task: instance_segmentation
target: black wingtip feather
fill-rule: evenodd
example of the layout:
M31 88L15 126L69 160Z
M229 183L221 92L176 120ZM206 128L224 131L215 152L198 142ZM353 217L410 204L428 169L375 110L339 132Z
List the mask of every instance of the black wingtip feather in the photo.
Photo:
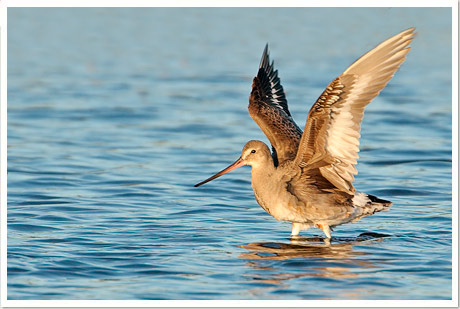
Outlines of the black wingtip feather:
M266 43L263 53L260 63L259 68L263 68L266 67L269 62L269 56L268 43Z
M272 103L278 106L282 110L289 116L291 116L288 108L287 101L285 97L285 93L278 76L278 70L274 70L274 61L270 61L268 46L268 42L265 46L263 54L260 63L258 73L256 77L256 81L258 85L260 98L261 100L265 97L270 99Z

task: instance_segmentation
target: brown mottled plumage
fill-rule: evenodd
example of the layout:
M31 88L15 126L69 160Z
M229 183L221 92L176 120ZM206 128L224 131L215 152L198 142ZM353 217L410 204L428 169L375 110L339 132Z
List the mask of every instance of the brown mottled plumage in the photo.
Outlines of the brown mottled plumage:
M359 148L360 128L365 106L383 89L404 61L410 49L408 46L414 37L414 28L410 28L388 39L361 57L339 76L331 82L310 109L303 133L293 120L289 111L285 95L273 63L270 64L267 45L264 51L257 75L254 79L249 100L249 113L270 141L274 153L261 141L249 141L244 147L240 158L227 168L195 186L201 185L243 165L250 165L252 169L252 185L256 199L262 208L278 220L291 221L293 225L291 235L298 235L300 230L315 227L322 229L329 240L331 227L355 221L379 211L388 209L392 203L368 194L357 192L352 184L356 170Z

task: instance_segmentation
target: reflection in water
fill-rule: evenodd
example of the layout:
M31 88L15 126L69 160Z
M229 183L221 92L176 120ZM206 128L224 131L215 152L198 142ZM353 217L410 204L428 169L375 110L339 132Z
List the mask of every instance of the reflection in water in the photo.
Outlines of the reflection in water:
M290 243L251 243L249 244L240 246L250 252L240 254L239 258L248 260L247 265L257 272L246 275L253 281L269 284L282 285L283 289L288 288L288 279L307 277L320 277L333 279L356 278L360 275L352 269L364 269L375 268L373 263L358 257L369 254L364 252L354 250L353 246L357 244L372 241L381 241L383 238L362 237L361 236L356 239L335 239L334 243L330 244L325 244L321 238L307 238L303 237L291 238Z

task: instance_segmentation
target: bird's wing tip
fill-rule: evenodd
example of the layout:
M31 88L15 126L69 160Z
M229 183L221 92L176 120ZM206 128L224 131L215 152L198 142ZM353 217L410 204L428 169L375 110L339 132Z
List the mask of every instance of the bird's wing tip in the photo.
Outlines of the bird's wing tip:
M259 69L263 67L267 64L269 63L269 55L268 42L267 42L264 49L261 59L259 67Z
M408 38L412 40L418 33L416 31L415 33L416 27L411 27L401 32L401 35L404 36L408 36Z

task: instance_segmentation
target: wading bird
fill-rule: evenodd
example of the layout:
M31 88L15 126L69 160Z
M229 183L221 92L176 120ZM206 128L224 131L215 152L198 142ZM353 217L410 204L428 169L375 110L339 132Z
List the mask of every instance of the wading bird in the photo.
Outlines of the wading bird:
M342 224L353 222L380 211L387 210L393 203L372 195L356 191L352 183L357 172L355 167L358 158L360 129L365 107L376 97L393 76L405 59L415 34L415 28L410 28L388 39L362 56L340 75L331 82L310 109L303 133L295 123L289 111L285 94L273 62L269 60L268 45L265 47L257 75L253 80L252 89L249 99L249 114L271 142L272 151L261 141L253 140L246 143L238 160L213 176L195 185L197 187L243 165L251 165L252 186L256 200L264 210L278 220L288 221L292 222L292 237L298 235L300 231L312 227L320 228L330 241L332 228Z

